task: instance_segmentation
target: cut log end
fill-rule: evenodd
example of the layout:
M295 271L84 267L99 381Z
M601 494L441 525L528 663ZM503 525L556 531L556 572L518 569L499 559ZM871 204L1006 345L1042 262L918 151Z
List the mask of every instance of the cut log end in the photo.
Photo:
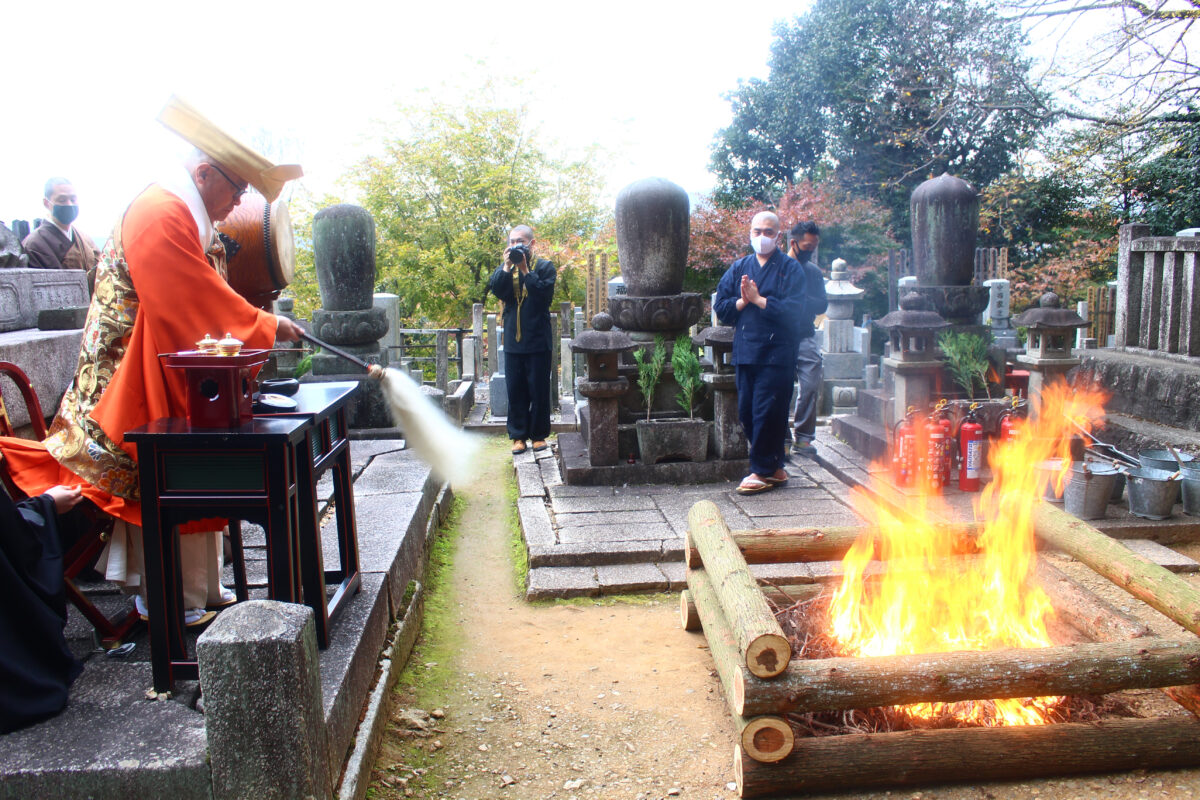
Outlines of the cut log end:
M746 755L758 762L773 763L783 760L793 751L795 740L792 729L781 717L763 716L749 720L740 735L740 744Z
M690 530L685 532L684 550L686 567L689 569L697 569L703 566L702 560L698 550L693 546Z
M690 632L696 632L701 630L702 626L699 615L690 591L685 589L680 592L680 616L681 624L684 630Z
M780 675L785 671L792 656L791 644L785 637L771 632L754 638L746 648L746 667L752 674L760 678L770 678Z

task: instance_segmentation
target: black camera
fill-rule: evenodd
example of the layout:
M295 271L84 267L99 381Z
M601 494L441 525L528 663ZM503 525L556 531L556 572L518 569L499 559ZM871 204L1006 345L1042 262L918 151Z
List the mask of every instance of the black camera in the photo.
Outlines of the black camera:
M513 245L509 250L508 260L516 266L522 263L531 264L531 252L528 246L523 244Z

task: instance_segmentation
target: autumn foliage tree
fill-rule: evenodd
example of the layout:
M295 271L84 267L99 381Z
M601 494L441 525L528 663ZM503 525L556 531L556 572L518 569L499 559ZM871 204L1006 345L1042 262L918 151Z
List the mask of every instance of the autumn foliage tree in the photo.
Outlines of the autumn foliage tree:
M343 198L370 210L376 225L377 290L398 294L402 317L414 326L460 326L469 322L472 303L486 302L486 280L501 261L509 229L518 223L532 224L537 234L536 254L553 260L560 273L555 298L581 300L584 283L573 276L595 244L610 215L597 201L601 183L590 156L574 162L553 158L539 143L524 110L487 102L485 91L468 105L435 102L400 109L403 123L389 128L385 136L345 175ZM312 257L303 250L313 208L298 217L300 273ZM312 280L300 274L301 289ZM339 199L326 196L321 206Z

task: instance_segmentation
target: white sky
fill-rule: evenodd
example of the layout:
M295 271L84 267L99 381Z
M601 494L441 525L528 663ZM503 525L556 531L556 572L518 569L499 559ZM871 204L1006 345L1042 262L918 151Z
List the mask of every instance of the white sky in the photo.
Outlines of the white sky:
M626 183L652 174L672 179L694 195L712 188L708 152L714 135L731 117L724 95L742 79L766 75L773 24L805 11L811 0L788 0L759 6L701 1L688 3L618 0L597 3L367 2L356 0L200 3L60 0L54 4L19 2L6 7L0 66L10 92L27 75L18 99L10 96L0 134L4 164L0 179L0 220L44 216L40 197L45 178L61 174L73 180L80 198L80 227L102 241L132 196L174 164L188 147L154 120L167 97L175 91L236 136L258 146L264 130L272 133L280 150L269 155L303 164L305 188L316 195L328 190L363 151L374 120L388 116L397 100L413 99L420 90L480 85L490 69L522 79L531 121L552 151L571 153L595 143L607 150L607 193L610 198Z

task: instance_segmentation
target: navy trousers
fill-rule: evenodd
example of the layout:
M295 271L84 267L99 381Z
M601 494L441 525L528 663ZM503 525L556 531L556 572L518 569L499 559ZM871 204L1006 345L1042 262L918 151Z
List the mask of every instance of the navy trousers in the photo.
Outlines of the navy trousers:
M551 430L550 415L550 372L551 360L549 351L531 353L505 353L505 370L509 403L507 430L509 438L515 440L529 439L535 441L546 439Z
M749 459L751 472L766 476L772 475L784 464L790 405L795 370L794 363L783 365L739 365L735 366L738 395L738 414L749 444Z

